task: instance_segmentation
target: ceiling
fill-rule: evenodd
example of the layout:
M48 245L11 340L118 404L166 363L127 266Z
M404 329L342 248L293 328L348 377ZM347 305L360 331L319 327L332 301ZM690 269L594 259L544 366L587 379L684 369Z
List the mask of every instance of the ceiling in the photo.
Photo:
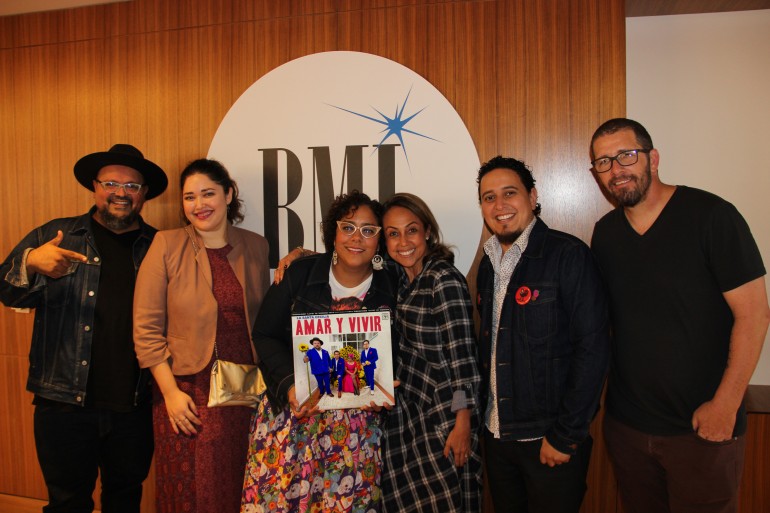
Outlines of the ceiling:
M113 3L128 0L0 0L0 16L5 16L25 13L58 10L66 9L91 5Z
M665 15L702 13L770 9L770 0L626 0L626 16L631 17ZM110 3L131 0L0 0L0 16L4 16L25 13L65 9L90 5Z
M626 0L626 17L705 13L770 9L770 0Z

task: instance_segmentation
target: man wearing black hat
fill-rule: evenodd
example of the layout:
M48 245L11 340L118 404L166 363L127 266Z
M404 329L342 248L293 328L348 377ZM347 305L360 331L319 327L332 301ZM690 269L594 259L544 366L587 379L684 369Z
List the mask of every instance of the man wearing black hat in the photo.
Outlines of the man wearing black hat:
M153 449L148 374L138 368L132 336L132 307L135 276L157 230L143 222L139 214L144 202L161 194L169 183L162 169L148 160L133 146L117 143L109 151L90 154L78 160L74 169L76 180L94 193L95 204L88 213L78 217L55 219L33 230L15 247L0 267L0 301L8 307L36 308L27 389L35 394L34 430L38 458L48 490L49 503L44 512L91 512L97 470L102 476L102 512L139 511L143 482L149 470Z

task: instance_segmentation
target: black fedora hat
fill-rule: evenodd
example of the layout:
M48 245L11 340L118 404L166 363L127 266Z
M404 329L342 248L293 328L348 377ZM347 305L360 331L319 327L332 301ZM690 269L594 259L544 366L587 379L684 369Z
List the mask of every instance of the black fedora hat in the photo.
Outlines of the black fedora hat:
M74 167L74 174L79 183L90 190L94 190L93 182L96 178L100 169L109 165L122 165L135 169L143 175L145 184L148 188L145 198L149 200L158 196L167 188L168 178L162 169L154 163L144 158L142 153L132 145L126 144L115 144L108 151L89 154L78 160Z

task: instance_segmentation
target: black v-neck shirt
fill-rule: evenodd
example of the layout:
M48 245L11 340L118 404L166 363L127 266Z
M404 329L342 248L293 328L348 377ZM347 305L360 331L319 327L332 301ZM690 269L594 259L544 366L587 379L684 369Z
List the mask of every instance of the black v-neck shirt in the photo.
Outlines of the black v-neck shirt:
M679 185L651 227L642 236L632 228L621 207L608 213L596 225L591 245L605 278L609 294L614 335L613 354L607 396L607 410L620 421L649 434L664 435L684 434L692 431L691 420L693 412L703 403L712 399L726 368L734 316L722 294L766 274L762 258L746 222L733 205L713 194ZM743 434L746 427L745 411L742 406L737 416L735 435Z

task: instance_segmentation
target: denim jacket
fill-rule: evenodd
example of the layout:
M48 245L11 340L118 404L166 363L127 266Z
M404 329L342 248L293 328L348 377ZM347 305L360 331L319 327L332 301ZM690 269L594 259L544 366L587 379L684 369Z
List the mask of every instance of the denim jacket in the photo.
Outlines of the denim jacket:
M266 383L268 397L276 413L286 406L289 389L294 385L294 373L292 349L291 314L297 313L330 312L332 300L329 278L332 253L324 253L303 258L296 261L288 268L280 284L271 286L266 295L252 331L253 343L258 357L259 365ZM364 299L364 308L371 309L389 308L395 314L395 297L396 293L394 277L388 270L374 271L371 285ZM397 339L393 337L392 344L393 354L397 354Z
M91 230L91 218L95 210L94 206L87 214L77 217L55 219L31 231L12 251L0 267L0 301L7 306L17 308L35 308L35 315L30 354L30 363L27 390L46 399L77 405L84 405L91 352L92 330L100 273L100 259ZM27 250L34 249L53 239L60 229L64 236L59 246L88 256L88 264L73 263L70 273L58 279L51 279L39 273L25 283L22 266L26 261ZM133 247L134 271L137 272L157 230L139 219L141 233ZM145 391L149 378L148 370L142 370L135 394L135 403Z
M564 454L574 454L577 446L587 438L590 423L596 413L609 361L609 328L607 304L599 272L588 247L574 236L550 229L542 220L537 219L527 246L509 282L501 311L496 350L496 384L501 439L507 441L530 439L545 436L553 447ZM481 322L479 339L484 382L488 384L491 358L491 337L494 294L494 270L486 254L480 262L477 280L478 295L477 300ZM522 287L529 288L529 300L515 297Z

